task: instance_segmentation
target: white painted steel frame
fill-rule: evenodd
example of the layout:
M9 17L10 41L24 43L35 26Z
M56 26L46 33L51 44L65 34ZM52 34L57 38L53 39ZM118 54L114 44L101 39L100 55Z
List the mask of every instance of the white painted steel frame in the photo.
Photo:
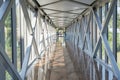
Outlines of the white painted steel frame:
M4 23L9 11L11 11L11 7L12 9L12 20L11 18L12 22L11 21L12 25L12 46L13 44L12 49L13 49L12 52L13 52L12 55L13 63L11 62L10 61L5 51L4 50L4 49L0 43L0 60L1 64L0 65L4 66L4 67L8 72L14 80L25 80L27 70L31 65L28 65L29 59L31 52L31 48L33 45L35 52L35 54L38 56L33 60L35 60L39 57L41 57L41 52L43 53L43 51L40 52L38 50L38 46L41 44L37 45L39 44L36 44L40 42L36 42L36 37L35 39L37 32L36 35L34 30L33 32L34 28L33 30L31 23L32 24L30 20L30 17L28 13L28 8L26 4L27 2L24 0L20 0L24 16L24 17L26 21L27 26L29 33L30 36L31 34L31 40L27 47L24 59L22 64L22 68L20 74L19 73L17 70L16 65L17 67L16 60L17 62L16 58L17 60L16 45L15 47L16 43L16 32L15 34L16 30L16 18L15 13L16 15L15 8L15 0L5 0L3 4L2 2L2 6L0 8L0 26L1 24L0 28L1 27L3 23ZM43 45L44 43L44 41L47 40L47 43L48 45L50 42L48 42L49 39L56 36L52 35L50 36L49 37L49 38L43 40ZM44 50L46 50L46 48L51 48L49 47L51 45L49 45L47 46L46 46ZM46 26L49 23L45 23ZM38 15L39 15L41 14L39 12ZM53 42L51 42L51 43L52 46ZM36 20L37 18L38 16L36 16ZM37 26L35 23L35 27ZM35 61L31 62L32 65L33 62ZM41 18L40 16L39 17L40 18ZM2 76L4 77L6 76ZM3 79L5 78L1 78ZM48 36L48 33L47 34Z
M106 10L105 13L106 13L106 18L105 18L105 22L104 25L102 27L101 18L102 16L98 16L97 10L96 10L97 8L96 7L92 7L89 9L89 14L87 13L87 15L89 15L89 17L95 17L93 19L92 18L91 19L89 18L88 21L86 22L86 19L85 16L86 16L86 14L82 14L80 19L80 17L78 21L80 22L80 25L79 26L81 30L79 31L79 36L80 38L79 38L80 44L78 45L79 48L84 51L83 52L87 53L92 59L98 63L102 66L102 68L105 67L105 69L109 71L110 70L111 72L113 72L114 75L115 75L117 78L119 80L120 79L120 72L115 59L117 58L114 55L116 55L116 54L113 54L112 50L110 49L110 45L109 45L107 36L109 36L107 35L108 33L107 33L108 23L109 23L112 13L114 17L116 15L116 13L114 13L114 10L116 10L116 4L117 4L117 0L112 0L109 9L107 9L108 5L105 5L105 9ZM73 40L75 35L77 34L77 32L74 32L74 29L75 27L78 27L73 24L76 24L76 22L74 21L71 26L68 27L66 31L67 31L67 37L68 39L66 41L68 41L68 43L71 43L69 44L70 49L72 50L74 54L76 54L76 52L74 52L75 49L74 49L74 46L73 47L70 47L70 46L72 46L72 45L70 45L70 44L74 44L76 42ZM97 55L99 55L96 53L100 50L98 50L99 49L99 47L101 48L102 46L100 47L100 44L102 44L101 41L103 41L103 43L105 47L106 52L105 53L106 53L106 56L105 56L105 61L107 61L108 62L108 59L110 60L111 66L104 62L102 59L102 57L100 57L100 59L97 58L98 57ZM88 28L90 28L90 22L89 19L91 20L92 19L92 20L94 20L95 25L94 25L95 27L94 27L94 34L93 34L93 30L92 30L92 32L89 33ZM113 34L114 38L117 38L115 37L116 34L115 34L116 28L115 28L116 27L116 22L114 22L114 34ZM97 29L99 30L100 33L99 33L100 36L99 37L97 37ZM91 43L91 40L93 40L93 35L96 35L95 37L97 40L94 39L94 41L92 41L92 43ZM117 44L115 44L116 40L113 41L114 44L114 46L116 46ZM114 47L114 53L116 53L116 47ZM91 37L92 37L92 39L90 40L90 36L89 35L92 35ZM116 21L116 18L114 18L114 21ZM99 14L101 13L101 9ZM109 74L112 74L112 73L109 73ZM101 80L99 76L99 79ZM90 13L92 13L91 15ZM89 63L91 63L91 61ZM100 68L98 67L98 69ZM104 77L106 76L104 75ZM101 53L98 53L101 54ZM95 44L93 45L93 44ZM94 46L94 45L96 45ZM86 46L88 46L86 47ZM107 3L106 3L107 4ZM107 11L108 10L108 11ZM115 11L116 12L116 11ZM93 25L93 24L92 24ZM97 24L97 25L96 25ZM87 25L88 25L88 26ZM92 28L93 29L93 28ZM97 38L98 38L98 39ZM97 42L96 42L97 41ZM87 47L88 47L88 48ZM100 55L101 56L101 55ZM102 69L101 69L102 70ZM99 73L99 72L98 72ZM110 77L109 77L110 78ZM112 78L112 77L111 77ZM95 79L95 78L94 79Z

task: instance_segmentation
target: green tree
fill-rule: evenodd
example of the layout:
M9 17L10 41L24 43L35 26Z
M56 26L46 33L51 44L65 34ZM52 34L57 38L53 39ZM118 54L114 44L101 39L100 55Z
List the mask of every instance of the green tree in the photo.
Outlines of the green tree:
M6 47L9 48L11 47L11 13L9 13L5 21L5 39Z
M120 33L118 31L117 36L117 50L120 51ZM120 29L120 14L117 14L117 29Z
M5 20L4 27L5 25L5 50L7 54L11 61L12 59L12 48L11 50L12 46L11 48L12 43L11 45L11 38L12 40L11 35L11 14L10 12ZM10 74L6 71L6 80L11 80L11 78Z
M117 14L117 26L120 30L120 14Z

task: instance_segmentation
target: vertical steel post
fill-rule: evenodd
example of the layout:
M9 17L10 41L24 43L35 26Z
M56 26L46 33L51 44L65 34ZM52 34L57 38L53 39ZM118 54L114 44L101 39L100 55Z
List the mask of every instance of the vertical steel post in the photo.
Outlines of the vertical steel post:
M97 30L97 25L94 19L93 22L93 37L94 35L93 40L93 49L94 49L97 42L97 33L98 35ZM93 80L96 80L96 78L94 66L92 66L93 70ZM93 61L92 64L94 65Z
M102 61L102 40L100 40L99 51L99 57ZM102 6L100 6L99 9L99 17L102 25ZM99 63L99 66L100 78L102 78L102 67ZM99 33L99 35L100 35L100 34Z
M91 26L90 30L91 28L90 33L91 37L91 41L92 47L91 45L92 49L93 52L93 14L89 15L91 16ZM93 80L93 66L91 61L90 66L90 80Z
M106 16L108 9L108 3L106 3L105 6L105 16ZM106 69L105 74L105 80L108 80L108 71ZM105 62L108 63L108 58L106 50L105 53ZM108 40L108 27L107 25L106 34Z
M0 26L0 43L3 47L5 50L5 34L4 27L4 23L1 23ZM0 0L0 7L2 5L3 1L4 0Z
M102 40L100 40L100 44L99 47L100 45L99 50L99 58L102 59ZM102 7L99 7L99 17L102 24ZM100 34L99 33L99 35L100 35Z
M4 23L0 24L0 43L3 47L5 50L5 37L4 28L4 24L2 24ZM5 80L5 69L2 65L1 63L0 66L0 72L2 72L2 74L0 74L0 78L1 80ZM3 2L3 0L0 0L0 8Z
M115 7L114 6L113 17L113 52L116 62L117 60L117 0L114 5Z
M23 15L21 7L19 7L20 13L20 17L21 15L20 20L20 54L21 66L22 68L22 65L24 57L24 43L23 34L24 36L23 25L24 25L22 21L23 21Z
M12 40L12 62L17 69L17 52L16 48L17 50L16 46L17 48L16 41L16 8L15 3L14 1L13 6L11 10L11 26Z

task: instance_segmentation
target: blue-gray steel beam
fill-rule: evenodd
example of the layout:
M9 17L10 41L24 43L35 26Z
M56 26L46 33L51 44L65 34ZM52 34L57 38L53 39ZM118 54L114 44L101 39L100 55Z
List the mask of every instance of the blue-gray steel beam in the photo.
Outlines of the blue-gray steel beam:
M95 17L98 27L100 31L100 36L101 36L98 40L96 46L94 50L96 50L95 55L94 53L94 57L96 57L96 54L98 50L100 42L101 42L101 38L103 41L104 46L105 44L105 48L107 52L106 51L107 55L105 56L109 56L109 57L111 61L112 67L114 69L111 70L110 68L111 72L112 70L113 72L116 76L116 78L117 76L119 80L120 79L120 75L119 70L117 66L114 58L113 55L110 54L113 54L111 51L110 47L107 40L108 38L107 34L108 35L107 33L106 35L107 29L107 27L112 14L114 5L115 3L113 2L117 0L113 0L112 5L111 5L109 10L108 13L106 12L107 13L106 18L106 19L105 23L103 27L102 26L100 19L102 16L100 18L98 17L99 16ZM105 63L100 61L100 64L104 64ZM106 11L107 11L107 7L108 8L107 6ZM97 29L94 30L97 31ZM106 65L107 64L103 65L106 66ZM116 20L115 23L116 25ZM97 33L96 31L95 34ZM98 61L97 59L96 61ZM114 13L113 14L114 16Z
M90 7L90 5L85 3L79 2L81 1L71 0L67 0L73 2L77 4L84 5L82 6Z
M36 18L35 24L33 30L33 45L35 50L35 54L39 55L38 46L37 45L37 41L36 43L37 39L36 41L37 38L34 38L39 36L36 36L35 31L36 28L40 26L37 26L37 24L38 12L34 13L37 15L35 16Z
M5 80L6 79L5 76L5 69L2 63L0 63L0 72L3 74L0 74L0 80Z
M38 59L41 58L42 53L44 53L45 49L44 50L40 52L39 56L32 61L31 64L28 65L27 69L29 69L34 62ZM53 35L49 37L50 39L55 36ZM50 46L54 43L50 43L52 44L47 47L52 47ZM43 43L41 41L39 45Z
M22 8L25 19L27 24L27 29L28 27L29 34L31 34L31 41L26 51L26 56L24 58L23 65L22 63L22 68L20 74L23 80L25 79L26 75L26 73L28 65L30 55L31 51L31 47L33 44L34 50L37 52L35 53L37 57L38 56L39 56L38 48L37 47L35 39L34 34L32 27L32 26L29 15L28 13L26 3L25 5L26 1L24 0L20 0L20 1ZM35 25L35 27L36 27L36 26Z
M94 59L97 55L97 51L98 51L101 40L101 36L100 39L99 38L94 48L93 53L93 54ZM97 15L96 11L92 11L95 13L92 14L96 16L95 20L96 18L96 22L99 26L98 27L101 31L102 26L100 22L100 20L98 20L99 18ZM94 34L96 34L95 32ZM96 26L95 25L95 27L96 27Z
M20 2L22 6L23 13L27 24L29 26L27 26L29 33L30 34L33 36L35 36L34 35L34 34L31 23L27 9L27 6L25 5L26 1L24 0L20 0ZM39 55L38 48L36 48L35 44L36 46L36 42L34 38L34 37L33 38L33 43L34 49L35 49L37 53L34 54Z
M99 58L102 59L102 40L100 40L99 51ZM100 21L102 24L102 7L99 7L99 15Z
M92 51L91 44L89 38L89 34L88 30L90 26L88 25L90 25L91 15L92 12L90 12L88 22L87 23L83 23L84 25L85 28L86 26L85 31L84 35L85 34L84 36L84 40L82 50L84 48L85 44L86 41L88 45L87 45L91 55ZM83 20L83 22L84 22L84 21Z
M48 16L52 16L54 14L66 13L69 14L77 14L79 13L74 13L69 11L65 11L53 9L46 8L42 8L42 9L51 11L55 11L59 13L54 13L48 14ZM68 18L69 18L69 17L68 16Z
M28 26L28 30L31 35L33 34L32 27L29 15L27 9L27 5L24 3L27 3L26 0L20 0L20 2L22 9L26 22Z
M29 44L30 45L28 45L26 50L26 54L24 58L23 65L22 63L22 68L20 74L20 75L22 79L23 80L25 80L27 68L28 68L28 64L31 51L32 43L33 43L33 39L32 36Z
M101 80L101 78L99 74L100 74L99 71L97 63L94 59L93 61L93 65L94 71L94 80Z
M113 52L116 62L117 60L117 1L116 1L113 13Z
M77 57L78 54L78 49L77 51L78 46L77 42L78 44L78 29L79 31L78 26L78 21L76 21L76 25L75 30L76 34L75 35L75 44L76 56L77 59L78 55Z
M5 0L5 1L0 8L0 24L4 23L5 20L9 12L12 7L12 5L14 1L15 0Z
M14 69L14 67L10 61L5 52L4 52L4 46L2 45L2 48L0 44L1 52L0 52L1 62L12 77L13 79L21 80L21 79L18 73L17 70ZM11 10L12 4L13 4L14 0L12 0L10 1L10 0L5 1L0 8L0 12L2 12L0 13L0 25L3 24L8 14L8 13ZM4 32L2 32L2 35ZM3 36L2 38L4 38ZM4 78L4 75L3 78ZM1 27L1 26L0 26ZM4 30L3 30L4 31ZM3 44L3 43L2 44ZM4 73L3 73L4 74Z
M108 9L108 3L106 3L105 6L105 16L106 16ZM108 80L108 71L106 69L105 74L105 80ZM105 62L108 63L108 58L106 50L105 53ZM108 40L108 27L107 25L106 34Z
M94 33L93 37L94 35L93 40L93 50L94 52L94 48L97 47L95 45L97 42L97 35L98 37L97 32L98 32L97 28L97 24L96 24L94 19L92 20L94 20L93 23L93 35ZM94 18L94 16L92 17ZM96 55L97 55L97 54L96 53Z
M20 17L21 15L19 24L20 32L20 65L22 69L22 66L24 58L24 51L25 53L24 47L25 49L24 44L24 28L23 24L24 26L23 21L24 21L23 18L21 7L19 5L19 15Z
M91 14L91 25L90 30L91 40L90 38L91 42L92 46L91 45L92 51L93 53L93 14ZM91 62L90 67L90 80L93 80L93 66Z
M107 52L107 54L110 60L111 64L116 76L118 79L119 80L120 78L120 74L119 69L116 63L115 59L111 50L108 42L107 39L105 31L106 31L106 27L108 24L110 20L112 13L113 13L116 1L117 0L113 0L110 6L110 10L109 8L107 15L104 26L103 25L103 29L101 23L100 24L100 19L99 19L97 14L94 10L93 12L96 20L96 22L100 31L100 34L99 41L101 37L102 38L105 48ZM94 55L95 54L97 53L93 53L93 57ZM97 49L96 47L95 50ZM101 28L102 28L102 29L101 30Z
M108 9L108 3L106 3L105 6L105 16L106 16ZM105 62L108 63L108 57L106 51L105 54ZM108 27L107 25L106 34L108 40Z
M100 63L100 65L104 65L106 70L110 71L108 70L110 70L115 74L111 66L105 63L104 62L104 61L98 58L95 58L95 61Z
M16 37L16 8L15 3L14 1L11 11L11 26L12 40L12 62L16 68L17 70L17 50Z
M3 47L5 50L5 40L4 35L5 37L4 29L4 25L2 24L4 23L0 24L0 43ZM5 70L4 66L0 63L0 72L3 74L0 74L0 80L5 80ZM3 0L0 0L0 8L3 3Z
M79 21L79 35L78 33L79 40L78 47L78 48L82 48L81 45L79 45L80 44L82 44L81 33L81 25Z
M76 35L75 37L76 33L76 28L75 30L76 26L76 21L73 26L73 43L74 49L73 49L75 52L74 57L76 53L75 46L76 46L75 43Z
M102 29L102 25L97 14L96 9L95 11L94 9L93 14L96 20L95 21L97 24L100 31ZM97 52L100 46L99 46L101 41L101 37L100 37L97 42L94 48L93 55L94 59L97 55Z
M42 7L49 5L58 3L62 1L63 0L59 0L46 4L39 6Z
M83 35L84 37L83 33L82 20L80 20L80 39L81 43L80 47L82 50L83 47L83 43L84 45L83 40L84 40Z
M99 51L99 58L102 59L102 40L100 40ZM99 15L100 21L102 24L102 7L103 6L99 7ZM99 63L99 67L100 77L102 77L102 67Z
M3 0L0 0L0 8L3 3Z
M91 45L92 48L92 52L93 50L93 14L91 14L91 25L90 29L91 41L92 47Z
M21 78L18 72L17 71L17 70L12 63L12 61L11 63L8 57L1 44L0 45L0 60L5 69L6 69L11 76L14 80L21 80Z

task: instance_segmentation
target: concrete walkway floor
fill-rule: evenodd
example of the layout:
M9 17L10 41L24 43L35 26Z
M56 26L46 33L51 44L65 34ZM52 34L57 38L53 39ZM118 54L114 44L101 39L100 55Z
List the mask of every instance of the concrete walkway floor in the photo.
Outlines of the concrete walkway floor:
M57 43L56 48L54 55L53 61L52 64L51 71L50 80L68 80L68 78L67 73L65 60L63 52L63 48L61 43Z
M51 65L50 70L49 68L47 72L46 75L47 73L46 79L39 79L40 77L39 71L36 72L36 71L33 72L35 73L31 73L34 74L34 78L31 79L32 80L79 80L79 79L74 69L74 68L73 64L69 56L69 54L67 50L63 44L59 42L58 43L57 41L56 46L54 53L50 62L51 62L50 65ZM37 68L39 68L38 63L37 64ZM34 70L38 70L40 69L36 69L36 67ZM36 75L37 77L38 78L35 77ZM30 79L26 79L29 80L30 80Z

